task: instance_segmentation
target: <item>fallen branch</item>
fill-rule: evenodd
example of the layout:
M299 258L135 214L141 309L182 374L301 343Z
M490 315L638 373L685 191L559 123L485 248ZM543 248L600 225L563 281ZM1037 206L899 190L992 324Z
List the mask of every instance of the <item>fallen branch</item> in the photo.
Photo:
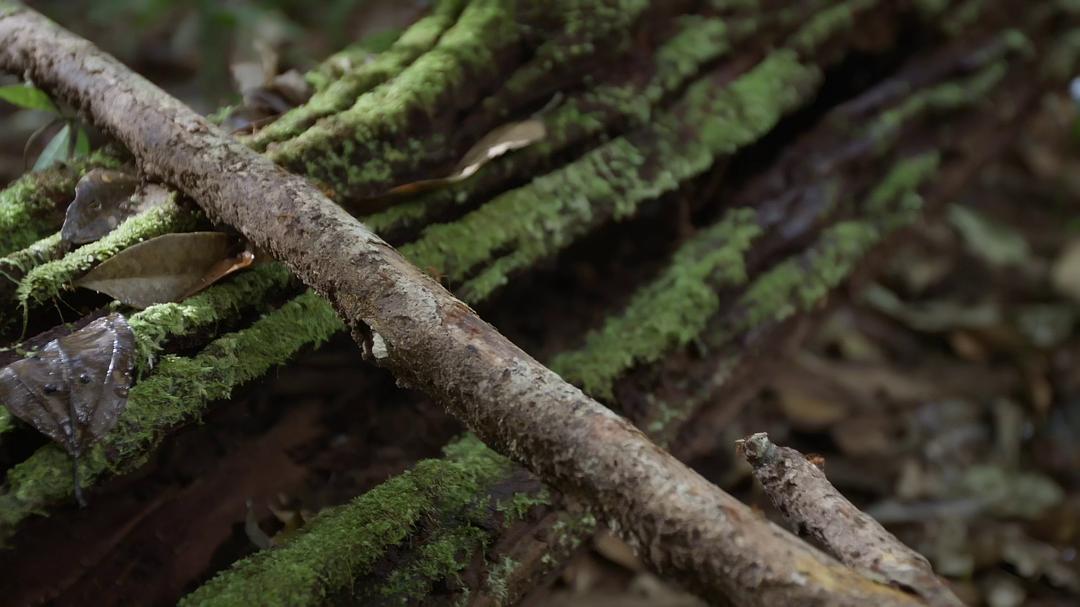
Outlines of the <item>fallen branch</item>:
M649 441L632 425L589 398L524 353L301 177L291 175L233 139L98 49L26 8L0 2L0 67L26 74L77 108L130 149L146 173L170 183L195 199L211 218L236 227L255 244L271 252L331 302L361 342L373 338L380 363L392 368L401 381L417 386L437 398L489 444L527 466L560 489L583 495L641 549L642 555L658 569L673 573L710 597L724 595L745 605L918 605L916 598L863 577L761 518Z
M881 579L924 598L928 604L937 607L954 607L964 605L935 573L925 557L905 545L870 516L862 512L833 487L822 469L794 449L774 445L765 433L758 433L737 442L739 450L752 467L754 476L761 484L773 504L791 525L842 562L875 579Z

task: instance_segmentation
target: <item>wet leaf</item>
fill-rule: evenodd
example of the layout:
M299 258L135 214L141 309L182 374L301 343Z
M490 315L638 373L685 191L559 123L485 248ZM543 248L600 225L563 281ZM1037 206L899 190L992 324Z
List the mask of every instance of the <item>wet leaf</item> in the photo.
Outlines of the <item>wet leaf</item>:
M993 266L1022 266L1030 260L1031 253L1027 242L1021 234L1008 226L991 220L972 209L965 206L953 204L949 209L949 220L962 236L966 246L970 252Z
M0 87L0 99L22 108L47 111L55 113L59 112L57 108L47 93L35 87L25 84L19 84Z
M79 330L48 342L32 356L15 362L0 370L0 401L15 415L63 446L77 460L93 442L102 438L115 426L126 404L128 391L131 386L134 350L134 335L123 316L112 314L96 320ZM78 481L76 477L76 493L79 497Z
M543 139L546 135L546 128L542 120L530 119L524 121L506 124L495 129L478 141L463 157L451 174L445 177L414 182L398 186L390 190L387 194L404 194L424 191L463 180L473 175L486 163L511 151L525 147Z
M56 133L45 147L38 157L33 166L33 171L40 171L48 168L69 158L72 146L72 127L70 123L67 123Z
M162 202L164 198L146 197L133 198L139 186L139 180L136 176L126 172L98 168L92 170L82 177L77 184L74 200L68 206L61 232L62 239L71 244L83 244L96 241L115 228L127 218L148 208L147 202Z
M163 235L131 247L102 263L76 282L76 286L87 288L107 294L130 306L142 308L155 304L180 300L195 293L232 272L251 264L253 257L250 252L240 251L236 237L220 232L194 232Z

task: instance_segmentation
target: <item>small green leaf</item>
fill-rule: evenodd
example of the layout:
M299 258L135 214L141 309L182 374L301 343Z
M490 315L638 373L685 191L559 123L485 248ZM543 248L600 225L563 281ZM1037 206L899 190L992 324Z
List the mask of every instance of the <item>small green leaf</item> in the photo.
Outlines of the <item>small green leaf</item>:
M90 153L90 143L85 129L78 126L74 152L74 158L79 158L88 156Z
M46 169L68 158L71 144L71 124L65 124L61 130L56 133L46 146L37 159L33 167L32 171L38 171Z
M59 113L59 111L48 95L48 94L41 90L31 86L23 84L19 84L0 87L0 99L22 108L48 111L55 113Z

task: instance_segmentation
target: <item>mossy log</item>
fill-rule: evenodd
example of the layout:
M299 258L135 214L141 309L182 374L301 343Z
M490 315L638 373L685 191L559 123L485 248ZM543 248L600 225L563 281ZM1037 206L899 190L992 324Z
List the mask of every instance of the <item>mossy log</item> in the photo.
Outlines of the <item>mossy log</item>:
M328 62L310 77L319 90L312 100L245 141L284 166L317 180L346 207L361 212L372 209L370 197L450 163L487 129L545 106L552 90L569 89L565 99L544 114L549 139L491 163L472 179L401 203L369 217L370 226L398 241L409 260L444 279L470 304L487 299L506 283L612 222L631 220L656 199L664 203L773 130L780 120L819 95L825 66L846 55L861 24L891 20L907 3L876 2L800 3L775 11L737 2L698 3L681 16L646 2L566 2L574 18L555 23L535 15L511 19L511 2L442 2L385 53L369 63ZM920 196L964 132L938 131L938 117L959 111L973 119L962 127L976 134L993 120L980 104L1024 68L1029 39L986 17L994 3L921 3L918 9L945 16L943 29L965 39L839 108L774 170L781 186L752 185L731 193L735 203L699 202L716 221L682 245L664 268L573 349L550 360L552 368L629 416L650 434L670 444L680 425L744 363L743 344L763 344L789 316L814 308L882 239L920 213ZM188 599L194 604L244 602L272 586L284 604L316 604L337 596L392 602L420 600L440 581L460 599L472 590L500 604L518 595L541 569L554 567L598 521L591 512L558 513L564 498L468 437L434 460L318 519L294 543L244 561ZM250 316L253 302L297 292L283 266L272 265L184 302L149 309L132 317L146 371L117 432L82 465L88 484L136 465L176 426L198 418L208 404L343 327L325 300L309 292L280 306L247 328L218 336L217 320ZM180 207L167 207L163 216L137 218L98 244L55 261L55 235L9 257L13 267L41 266L17 277L24 308L45 306L89 267L148 235L192 228L202 219ZM1 494L4 537L27 516L45 511L71 493L66 457L48 446L9 471ZM701 364L715 384L696 398L674 403L629 371L677 374L667 363L697 342L710 352ZM533 563L499 548L522 520L544 527L545 551ZM50 196L53 211L11 242L13 251L59 227L55 212L61 188ZM202 351L192 356L160 355L165 343L198 332ZM583 66L620 65L612 75L566 84ZM1003 98L1018 104L1036 83L1020 78ZM648 52L629 53L628 41L644 30L652 36ZM281 330L289 336L267 349L257 344ZM340 528L373 530L330 542ZM479 585L462 582L468 568L480 568ZM446 129L468 113L468 129ZM410 503L400 510L384 507L403 498Z
M1029 42L1020 32L1010 30L921 61L829 114L767 173L733 196L735 206L680 247L665 270L634 294L623 309L612 314L579 348L554 357L550 367L617 406L616 380L629 379L619 390L640 408L624 412L650 433L670 444L684 421L747 373L757 352L783 336L781 329L796 313L812 311L864 261L867 252L921 214L924 192L930 202L945 202L956 187L993 154L979 145L1016 120L1035 89L1006 87L1020 81L1032 58ZM408 539L373 549L383 554L379 561L367 561L352 578L336 581L326 579L306 593L289 595L291 604L321 604L324 596L362 598L366 604L409 602L423 597L433 602L472 601L481 604L508 604L553 568L597 526L590 513L559 511L563 499L552 491L523 481L521 468L507 468L499 484L481 490L469 500L433 512L424 524L414 524ZM187 599L193 604L225 604L253 596L269 584L283 592L294 586L267 562L286 563L293 548L286 546L242 562ZM457 530L467 511L487 508L486 520L456 546L454 565L442 561L445 532ZM638 380L649 365L657 369L644 375L670 374L673 381L699 386L690 396L673 403L663 388L650 388ZM413 577L409 586L385 585L372 571L413 571L428 558L443 576ZM348 559L347 548L325 535L321 541L308 537L303 553L311 564L310 546L324 547L323 567ZM324 524L367 507L384 494L373 492L328 515ZM673 352L693 343L708 353L688 371L685 356ZM963 129L945 133L938 126L963 115L968 118ZM387 518L349 519L361 529L378 528ZM994 112L995 103L1013 108L1007 117ZM504 492L507 486L522 486L511 500ZM1000 137L988 150L998 149L1008 137Z

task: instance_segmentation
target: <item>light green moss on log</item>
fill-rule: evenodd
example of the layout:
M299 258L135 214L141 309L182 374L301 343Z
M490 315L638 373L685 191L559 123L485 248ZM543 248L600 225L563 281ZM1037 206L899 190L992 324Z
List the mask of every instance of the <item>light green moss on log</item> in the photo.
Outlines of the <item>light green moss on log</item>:
M417 21L387 50L365 62L353 66L354 57L339 54L328 59L319 70L315 71L307 77L319 90L304 104L287 112L272 123L246 139L246 143L258 151L264 151L269 144L294 138L321 118L346 110L356 102L358 97L394 77L418 58L433 48L445 31L454 24L463 7L464 0L444 0L437 3L430 14Z
M429 227L421 239L400 249L420 268L433 268L453 282L463 282L474 270L488 265L455 291L465 300L478 303L508 281L509 274L559 251L590 230L610 219L620 220L632 216L640 204L676 189L682 182L707 170L718 156L730 154L768 132L785 113L800 104L821 79L817 68L799 63L793 51L778 50L727 87L706 79L692 85L681 103L643 129L600 146L568 166L535 179L530 185L505 193L457 222Z
M970 77L958 82L948 82L925 89L909 96L896 107L882 114L869 127L871 136L880 141L879 147L890 146L892 139L899 135L903 126L919 116L950 111L976 104L986 99L988 93L1001 82L1008 71L1008 64L1004 61L999 61L985 67Z
M67 254L61 259L43 264L30 271L22 280L17 291L18 300L25 309L51 301L66 288L70 288L70 283L96 265L133 245L148 239L168 233L192 231L200 225L199 214L177 206L174 193L173 200L128 219L100 240L83 246Z
M136 339L136 367L140 376L151 368L159 353L169 340L203 331L207 331L226 319L235 318L246 311L265 305L269 296L285 291L289 287L299 283L282 264L273 262L260 265L249 271L241 272L225 281L183 301L158 304L131 315L128 320Z
M730 50L731 44L726 27L721 20L694 16L685 16L676 20L678 31L658 49L649 79L645 83L603 84L581 94L570 97L544 117L547 134L545 139L519 151L501 157L485 165L474 177L403 202L364 219L365 223L378 233L386 233L422 224L442 209L467 203L495 183L500 183L516 175L529 175L555 155L572 146L600 135L617 123L629 129L637 128L649 121L657 104L666 96L683 85L707 64L721 57Z
M820 11L812 16L792 37L788 42L788 46L805 55L810 55L822 45L839 33L848 31L854 26L856 13L867 9L877 4L877 0L849 0Z
M753 330L766 323L778 322L819 303L829 291L846 278L869 249L891 231L913 220L922 203L915 190L937 170L939 159L938 153L927 153L899 162L868 195L863 218L839 223L826 230L815 245L804 252L782 261L751 283L736 305L738 312L728 336Z
M540 21L544 18L530 18L529 12L540 12L557 15L562 24L562 31L550 36L536 49L532 58L520 68L515 70L495 94L483 101L482 108L504 118L508 117L514 101L533 98L538 83L551 79L552 75L580 69L579 61L599 53L621 54L633 43L634 25L650 7L648 0L608 0L599 2L561 1L553 3L541 3L523 10L526 22Z
M9 254L0 259L0 273L16 282L24 275L34 268L44 263L55 260L62 256L64 252L64 246L60 233L56 232L20 250Z
M417 548L413 561L397 566L383 584L376 588L375 592L383 601L393 604L411 604L430 593L432 584L441 581L453 583L460 586L459 574L467 566L469 557L484 546L489 537L486 530L471 524L447 528L441 528Z
M73 199L75 186L79 178L90 169L103 166L117 166L117 161L97 152L86 159L42 171L25 174L0 192L0 256L25 248L49 233L58 230L63 220L67 201Z
M474 503L486 487L505 476L511 464L471 435L447 447L444 459L421 461L408 472L390 479L345 505L323 512L284 546L261 552L238 562L183 600L180 604L204 607L249 605L294 606L321 604L325 598L349 592L357 578L369 572L371 566L391 547L405 540L418 525L445 512L461 510ZM432 554L439 565L428 564L430 572L441 567L456 567L449 561L457 561L458 543L450 560L445 549Z
M319 121L291 140L268 146L267 155L275 162L333 186L336 191L387 186L395 166L424 158L424 148L400 149L390 143L396 141L395 135L420 116L434 117L441 108L441 102L477 78L497 78L498 54L518 42L521 32L514 20L510 0L477 0L470 2L455 25L443 34L434 48L422 55L395 77L358 98L350 108ZM422 146L440 146L440 141L426 140Z
M610 317L599 331L590 332L582 348L561 354L552 361L551 368L595 397L613 399L612 388L615 380L631 367L656 361L673 349L687 344L701 332L720 306L717 288L741 283L747 280L743 255L753 241L761 233L754 209L744 208L729 212L725 219L697 235L677 251L672 262L656 280L636 292L629 304L621 314Z
M85 486L91 486L106 476L131 469L141 463L167 432L200 416L210 402L227 398L237 386L262 376L271 368L286 361L303 348L324 341L344 326L326 302L309 291L265 315L246 329L221 336L193 357L165 356L153 373L140 381L131 389L126 407L116 428L92 449L80 462L80 475ZM9 537L23 520L34 513L45 513L51 505L71 498L73 490L69 456L58 445L50 444L40 449L29 458L8 471L6 484L0 492L0 542Z

